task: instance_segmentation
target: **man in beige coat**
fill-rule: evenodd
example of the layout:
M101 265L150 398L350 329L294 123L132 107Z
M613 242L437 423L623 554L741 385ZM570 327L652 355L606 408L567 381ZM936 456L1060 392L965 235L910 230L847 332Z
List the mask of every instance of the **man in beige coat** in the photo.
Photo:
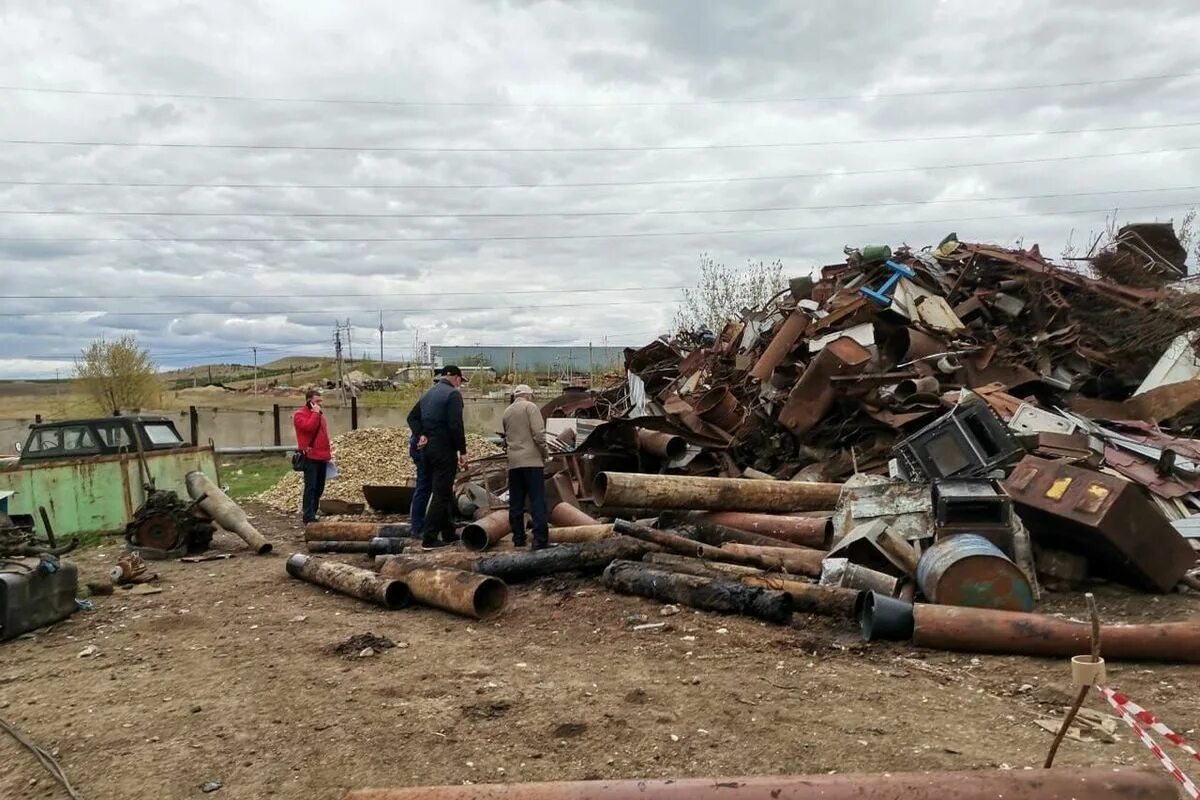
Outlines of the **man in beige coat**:
M544 422L540 410L532 400L533 392L529 386L522 384L514 388L514 401L504 412L502 422L507 448L509 503L509 514L514 546L524 547L526 543L525 514L528 509L533 525L533 550L548 548L548 524L544 482L544 465L548 456Z

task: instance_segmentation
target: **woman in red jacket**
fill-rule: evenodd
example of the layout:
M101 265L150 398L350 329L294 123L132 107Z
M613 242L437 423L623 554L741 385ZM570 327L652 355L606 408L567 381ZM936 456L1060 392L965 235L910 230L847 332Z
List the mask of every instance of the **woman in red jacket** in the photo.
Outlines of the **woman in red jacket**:
M319 503L325 487L326 473L332 455L327 423L322 411L322 393L314 388L306 392L306 405L295 412L293 419L298 449L304 454L302 517L304 523L316 521Z

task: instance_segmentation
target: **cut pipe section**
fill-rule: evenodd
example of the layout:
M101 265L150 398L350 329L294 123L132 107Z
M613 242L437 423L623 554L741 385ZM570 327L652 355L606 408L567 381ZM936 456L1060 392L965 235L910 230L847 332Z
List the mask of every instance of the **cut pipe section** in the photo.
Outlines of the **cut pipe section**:
M467 550L479 552L495 546L512 532L507 508L493 511L481 517L465 527L462 533L462 543Z
M842 484L781 481L763 481L733 478L718 478L630 473L602 472L595 477L594 500L600 507L631 507L636 508L774 512L825 509L835 507L842 488Z
M185 477L185 482L188 493L192 500L199 500L199 507L224 529L238 536L259 555L271 553L272 545L250 522L245 512L236 502L231 499L201 471L190 471Z
M597 524L591 525L560 527L550 527L549 532L549 542L554 543L578 543L596 541L614 536L613 524Z
M366 541L345 541L341 540L309 541L305 543L309 553L323 553L364 554L373 557L381 555L393 555L403 552L405 543L404 539L379 537Z
M1102 768L1058 768L1051 770L984 770L948 772L741 777L722 778L599 780L572 782L486 784L354 790L344 800L897 800L1078 800L1177 800L1176 783L1160 768L1122 769Z
M400 558L388 560L380 572L381 577L403 580L416 602L474 619L490 619L502 613L507 604L508 590L504 582L497 578L456 569L434 567Z
M412 602L411 592L403 581L385 578L370 570L355 567L337 562L314 558L308 555L298 553L290 556L285 564L289 576L390 609L403 608Z
M717 511L689 515L689 521L698 522L703 521L805 546L823 549L827 547L832 537L832 517L798 517L746 512Z
M407 523L389 523L381 524L365 522L313 522L305 525L305 541L355 541L366 542L376 538L403 538L411 535L411 525Z
M791 621L792 610L791 597L784 592L748 586L735 581L724 581L706 577L662 571L648 564L628 561L615 561L604 570L603 581L607 587L619 592L684 605L703 610L752 616L777 624L786 624Z
M687 441L682 437L673 435L663 432L638 428L636 432L636 439L638 448L647 453L668 461L675 461L687 454Z
M821 586L817 584L807 583L790 576L775 574L744 575L739 579L744 585L755 586L785 592L791 597L795 611L846 619L855 619L855 604L858 592L847 588Z

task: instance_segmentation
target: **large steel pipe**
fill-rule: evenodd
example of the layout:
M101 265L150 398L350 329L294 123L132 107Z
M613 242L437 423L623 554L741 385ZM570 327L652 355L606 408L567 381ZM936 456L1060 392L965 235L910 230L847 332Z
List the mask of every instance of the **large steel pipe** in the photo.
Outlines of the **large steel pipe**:
M777 539L760 534L716 523L703 519L703 511L686 515L684 524L694 529L696 539L706 544L718 547L727 542L763 546L802 547L793 543ZM671 516L669 513L664 516L668 522Z
M642 508L774 512L835 508L842 484L780 481L606 472L596 475L594 490L594 502L601 507L624 506Z
M720 580L700 576L663 571L645 563L626 561L614 561L604 570L603 579L606 586L619 592L688 606L697 609L752 616L777 624L786 624L791 621L792 605L790 596L783 592L747 586L732 580Z
M497 544L512 532L508 509L506 508L490 512L465 527L462 533L462 542L465 548L472 551L483 551Z
M794 609L799 612L849 619L855 618L855 603L859 592L846 588L822 586L797 580L788 576L775 574L746 575L739 578L743 584L786 592L792 598Z
M286 563L286 571L293 577L391 609L401 608L410 604L412 599L411 593L403 581L381 577L374 572L333 561L328 561L298 553L290 556Z
M487 784L356 790L349 792L344 800L897 800L1125 800L1178 800L1175 782L1157 767L1125 769L1101 767L1097 768L1056 768L1052 770L986 770L947 772L715 778L601 780L574 782Z
M549 542L554 543L578 543L601 540L613 536L614 532L612 524L596 524L590 525L559 527L550 527L549 532Z
M788 516L743 512L719 511L715 512L699 512L688 517L691 522L707 522L801 545L817 548L827 548L832 537L832 525L830 517L808 517Z
M365 522L313 522L305 525L305 541L358 541L365 542L375 538L403 538L411 535L411 526L407 523L387 523L381 524Z
M405 540L391 537L379 537L364 541L351 541L337 540L309 541L305 543L309 553L356 553L365 554L371 557L382 555L398 554L404 551Z
M638 559L651 549L650 545L627 536L614 536L598 541L572 545L568 544L537 551L517 551L482 557L474 565L474 572L494 576L506 581L513 582L561 572L584 571L598 572L616 559Z
M487 619L499 615L507 604L508 590L504 582L497 578L456 569L435 567L401 558L388 560L380 571L380 576L401 580L406 584L416 602L475 619Z
M734 543L726 543L721 546L720 550L738 558L738 563L750 564L772 571L814 577L820 577L822 562L826 554L824 551L798 547L764 547Z
M566 502L559 502L549 511L549 520L552 525L562 527L577 527L599 525L599 521L578 508Z
M273 546L250 522L243 509L231 499L201 471L191 471L185 477L185 482L188 493L192 500L198 500L201 509L224 529L238 536L259 554L269 554Z
M763 571L755 567L712 561L669 553L650 552L643 556L642 561L664 571L730 580L740 580L743 576L761 575Z
M687 452L687 441L682 437L673 435L663 432L638 428L636 432L636 438L638 449L662 459L673 461L683 457Z
M1065 621L1044 615L986 609L919 604L914 607L915 626L912 641L919 647L964 652L1059 657L1069 657L1090 652L1090 625ZM1108 660L1154 661L1200 663L1200 617L1186 621L1170 623L1101 626L1102 655Z

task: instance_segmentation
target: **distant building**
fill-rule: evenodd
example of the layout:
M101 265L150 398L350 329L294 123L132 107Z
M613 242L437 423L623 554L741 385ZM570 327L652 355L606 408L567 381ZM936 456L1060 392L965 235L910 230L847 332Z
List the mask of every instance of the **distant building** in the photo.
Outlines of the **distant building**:
M393 377L393 382L397 383L418 384L432 383L433 372L443 364L439 363L434 365L414 365L403 367L397 371ZM494 381L497 376L495 370L489 366L461 366L465 379L469 382L477 377Z
M592 371L601 372L618 365L622 358L622 347L583 346L445 346L433 345L430 349L432 360L438 365L455 364L461 367L474 366L491 366L500 376L512 370L545 374L552 378L556 378L565 373L586 374Z

